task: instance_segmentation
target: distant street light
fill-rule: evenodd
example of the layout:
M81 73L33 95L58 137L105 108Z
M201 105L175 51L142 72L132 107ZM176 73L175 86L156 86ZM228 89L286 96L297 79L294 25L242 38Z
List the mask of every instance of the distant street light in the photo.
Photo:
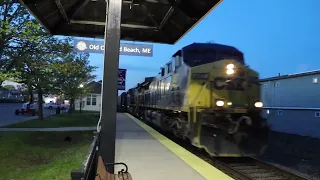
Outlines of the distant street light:
M82 111L82 89L84 86L85 85L81 84L78 86L81 88L80 95L80 114Z

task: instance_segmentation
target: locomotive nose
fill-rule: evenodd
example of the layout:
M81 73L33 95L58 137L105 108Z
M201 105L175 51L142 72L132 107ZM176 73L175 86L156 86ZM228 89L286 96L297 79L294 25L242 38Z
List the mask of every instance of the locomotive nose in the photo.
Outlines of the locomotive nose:
M240 148L243 152L243 154L248 155L259 155L263 154L267 146L268 140L268 136L270 129L264 119L261 118L261 119L257 121L251 126L247 127L246 131L247 135L245 138L243 138L239 145Z

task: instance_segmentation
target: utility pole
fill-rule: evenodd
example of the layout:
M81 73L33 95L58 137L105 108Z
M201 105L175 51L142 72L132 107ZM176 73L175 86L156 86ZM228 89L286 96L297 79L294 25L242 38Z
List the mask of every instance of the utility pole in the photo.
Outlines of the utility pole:
M82 100L83 96L82 98L82 93L84 85L83 84L79 84L81 85L79 86L81 91L80 94L80 113L82 113Z

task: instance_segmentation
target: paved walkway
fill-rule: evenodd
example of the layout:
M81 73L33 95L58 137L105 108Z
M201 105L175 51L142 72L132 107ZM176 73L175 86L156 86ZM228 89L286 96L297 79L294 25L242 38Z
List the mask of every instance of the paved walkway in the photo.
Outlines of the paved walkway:
M34 131L46 131L48 132L53 131L51 132L57 131L55 132L62 131L92 131L96 130L96 129L95 125L94 127L67 127L51 128L0 128L0 132L19 131L17 132Z

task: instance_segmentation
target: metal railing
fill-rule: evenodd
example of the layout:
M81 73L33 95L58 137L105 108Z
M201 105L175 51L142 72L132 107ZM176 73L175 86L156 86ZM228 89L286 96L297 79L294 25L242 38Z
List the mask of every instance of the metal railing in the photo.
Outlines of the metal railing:
M93 141L90 146L89 151L82 165L81 169L71 171L71 180L94 180L96 175L97 162L98 158L97 156L98 154L98 150L97 148L99 140L99 133L96 132L94 137Z

